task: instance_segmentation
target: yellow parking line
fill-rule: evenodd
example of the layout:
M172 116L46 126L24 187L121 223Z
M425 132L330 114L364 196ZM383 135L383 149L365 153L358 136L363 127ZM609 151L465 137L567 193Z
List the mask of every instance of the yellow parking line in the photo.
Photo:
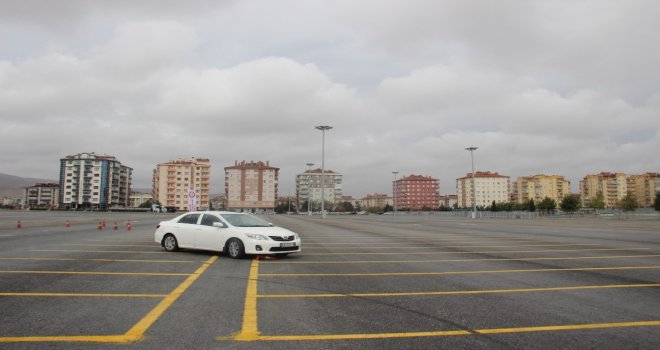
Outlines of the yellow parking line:
M389 276L411 276L434 275L457 275L480 274L509 273L547 272L582 271L620 270L649 269L658 269L660 266L630 266L626 267L596 267L574 268L559 268L537 269L500 270L463 271L428 272L401 272L379 273L297 273L273 273L259 274L260 277L342 277L363 277L368 276L372 277Z
M218 256L213 256L204 263L191 275L173 291L124 335L135 340L141 340L144 336L144 334L151 326L195 281L204 273L206 269L218 259Z
M242 328L239 334L234 337L238 340L245 340L243 341L255 340L259 336L257 314L257 287L258 269L259 261L255 259L252 262L249 274L244 305L244 310Z
M5 260L30 261L86 261L109 262L127 262L150 263L193 263L197 261L189 260L150 260L128 259L87 259L65 258L1 258L0 256L0 261Z
M93 250L67 250L45 249L40 249L38 250L32 250L30 251L37 252L70 252L93 253L133 253L154 254L164 254L169 252L159 251L115 251Z
M252 339L242 339L222 337L218 337L217 340L225 340L232 339L242 341L299 341L322 340L345 340L368 339L406 338L423 337L467 336L481 334L504 334L530 332L545 332L600 329L640 327L653 327L660 326L660 320L654 320L652 321L641 321L609 323L583 324L543 326L485 329L437 331L419 332L383 333L347 334L305 335L263 336L258 336Z
M462 251L458 252L452 251L419 252L414 253L420 255L451 254L480 254L503 253L525 253L558 252L569 252L592 251L619 251L642 250L650 250L650 248L600 248L596 249L566 249L534 250L499 251ZM399 251L395 251L391 252L359 252L355 253L351 252L350 255L400 255L403 253ZM336 253L306 253L300 255L302 256L322 256L347 255L347 252L338 252Z
M537 288L509 289L493 290L476 290L454 291L415 292L376 293L371 293L323 294L262 294L256 296L259 298L329 298L352 297L390 297L413 296L428 296L451 295L497 294L514 293L545 292L579 290L602 289L631 288L637 288L660 287L660 284L634 284L630 285L604 285L580 286Z
M473 262L496 261L532 261L555 260L573 260L606 259L644 258L649 258L660 257L660 254L653 254L651 255L627 255L605 256L568 257L549 257L527 258L494 258L472 259L441 259L419 260L360 260L338 261L325 261L321 260L309 261L277 260L273 260L263 261L263 263L270 264L330 264L383 264L392 263L396 264L407 263L431 263L454 262Z
M39 271L35 270L0 270L0 274L6 273L9 274L54 274L77 275L117 275L140 276L190 276L190 273L169 273L147 272L105 272L83 271L47 271L43 270Z
M162 298L168 296L165 294L114 294L84 293L0 293L0 296L25 297L96 297L129 298Z
M192 274L173 291L169 294L153 309L126 333L122 335L98 336L100 335L86 336L51 336L19 337L0 337L0 343L17 342L85 342L108 343L127 343L136 342L142 340L145 333L150 327L187 289L218 257L214 255L205 262Z

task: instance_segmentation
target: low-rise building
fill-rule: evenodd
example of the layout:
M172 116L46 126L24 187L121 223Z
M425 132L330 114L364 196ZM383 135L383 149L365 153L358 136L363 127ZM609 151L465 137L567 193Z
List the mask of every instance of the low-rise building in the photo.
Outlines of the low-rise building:
M458 196L456 195L441 195L439 198L439 207L444 208L454 208L458 203Z
M393 206L393 199L391 196L384 194L367 194L366 196L358 201L360 203L360 207L364 209L369 208L383 208L387 206Z
M137 208L141 206L141 205L150 201L153 201L153 197L152 193L138 192L132 192L130 196L130 207L133 208Z
M23 208L28 208L32 209L37 208L43 208L54 209L58 208L58 203L60 187L58 183L42 183L24 188L23 195Z

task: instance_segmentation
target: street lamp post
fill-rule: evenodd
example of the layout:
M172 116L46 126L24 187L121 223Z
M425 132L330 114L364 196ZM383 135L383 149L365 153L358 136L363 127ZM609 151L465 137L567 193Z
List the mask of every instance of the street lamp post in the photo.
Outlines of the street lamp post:
M473 202L473 208L472 219L476 219L476 211L477 213L476 205L476 198L475 177L474 162L473 155L473 151L477 150L479 148L477 147L472 146L464 149L469 150L471 155L472 175L472 182Z
M324 151L325 135L325 131L333 128L330 126L316 126L315 128L322 131L322 151L321 186L321 218L324 219L326 218L326 215L324 207L325 197L324 192L325 194L325 187L324 164Z
M396 171L393 171L392 174L394 174L393 193L394 212L394 216L398 215L397 214L397 206L396 189L397 174L400 172Z
M306 164L308 167L308 172L309 174L307 178L308 180L308 194L307 198L308 204L308 215L310 216L312 215L311 204L312 206L311 193L311 171L312 173L311 167L315 164L313 163L306 163Z

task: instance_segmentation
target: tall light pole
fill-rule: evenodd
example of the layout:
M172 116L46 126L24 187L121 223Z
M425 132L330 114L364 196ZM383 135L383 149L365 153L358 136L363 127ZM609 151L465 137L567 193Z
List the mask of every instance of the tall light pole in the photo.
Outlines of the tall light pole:
M308 199L307 197L308 203L308 215L310 216L312 215L311 204L312 204L311 197L311 171L312 173L311 167L315 164L313 163L306 163L307 167L308 165L308 170L309 174L307 178L308 180Z
M396 171L393 171L392 174L394 174L393 193L394 212L394 216L398 215L397 214L396 188L397 174L400 172Z
M476 219L476 211L477 213L476 204L476 194L475 179L474 162L473 155L473 151L477 150L479 148L477 147L472 146L464 149L469 150L471 155L472 173L472 182L473 202L473 208L472 219Z
M325 135L325 131L333 128L330 126L316 126L315 128L322 131L322 151L321 186L321 219L325 219L326 215L324 207L325 197L324 193L325 191L325 187L324 164L324 151Z

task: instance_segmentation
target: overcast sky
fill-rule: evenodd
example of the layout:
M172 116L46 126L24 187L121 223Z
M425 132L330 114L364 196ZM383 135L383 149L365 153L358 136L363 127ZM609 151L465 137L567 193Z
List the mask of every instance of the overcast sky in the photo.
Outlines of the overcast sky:
M480 147L474 152L475 169L516 177L542 173L564 175L575 190L582 176L603 171L635 173L660 172L660 2L653 0L534 1L346 0L178 1L6 0L0 1L0 172L25 177L58 179L60 158L86 151L112 155L133 170L133 187L149 188L154 164L180 158L209 157L212 164L212 192L221 193L224 188L224 168L239 160L268 161L280 169L280 196L295 195L295 175L304 171L308 162L321 166L321 133L313 126L330 125L325 144L325 168L344 174L344 194L359 197L374 193L391 193L392 173L427 175L440 180L440 194L455 194L456 179L471 171L468 146Z

